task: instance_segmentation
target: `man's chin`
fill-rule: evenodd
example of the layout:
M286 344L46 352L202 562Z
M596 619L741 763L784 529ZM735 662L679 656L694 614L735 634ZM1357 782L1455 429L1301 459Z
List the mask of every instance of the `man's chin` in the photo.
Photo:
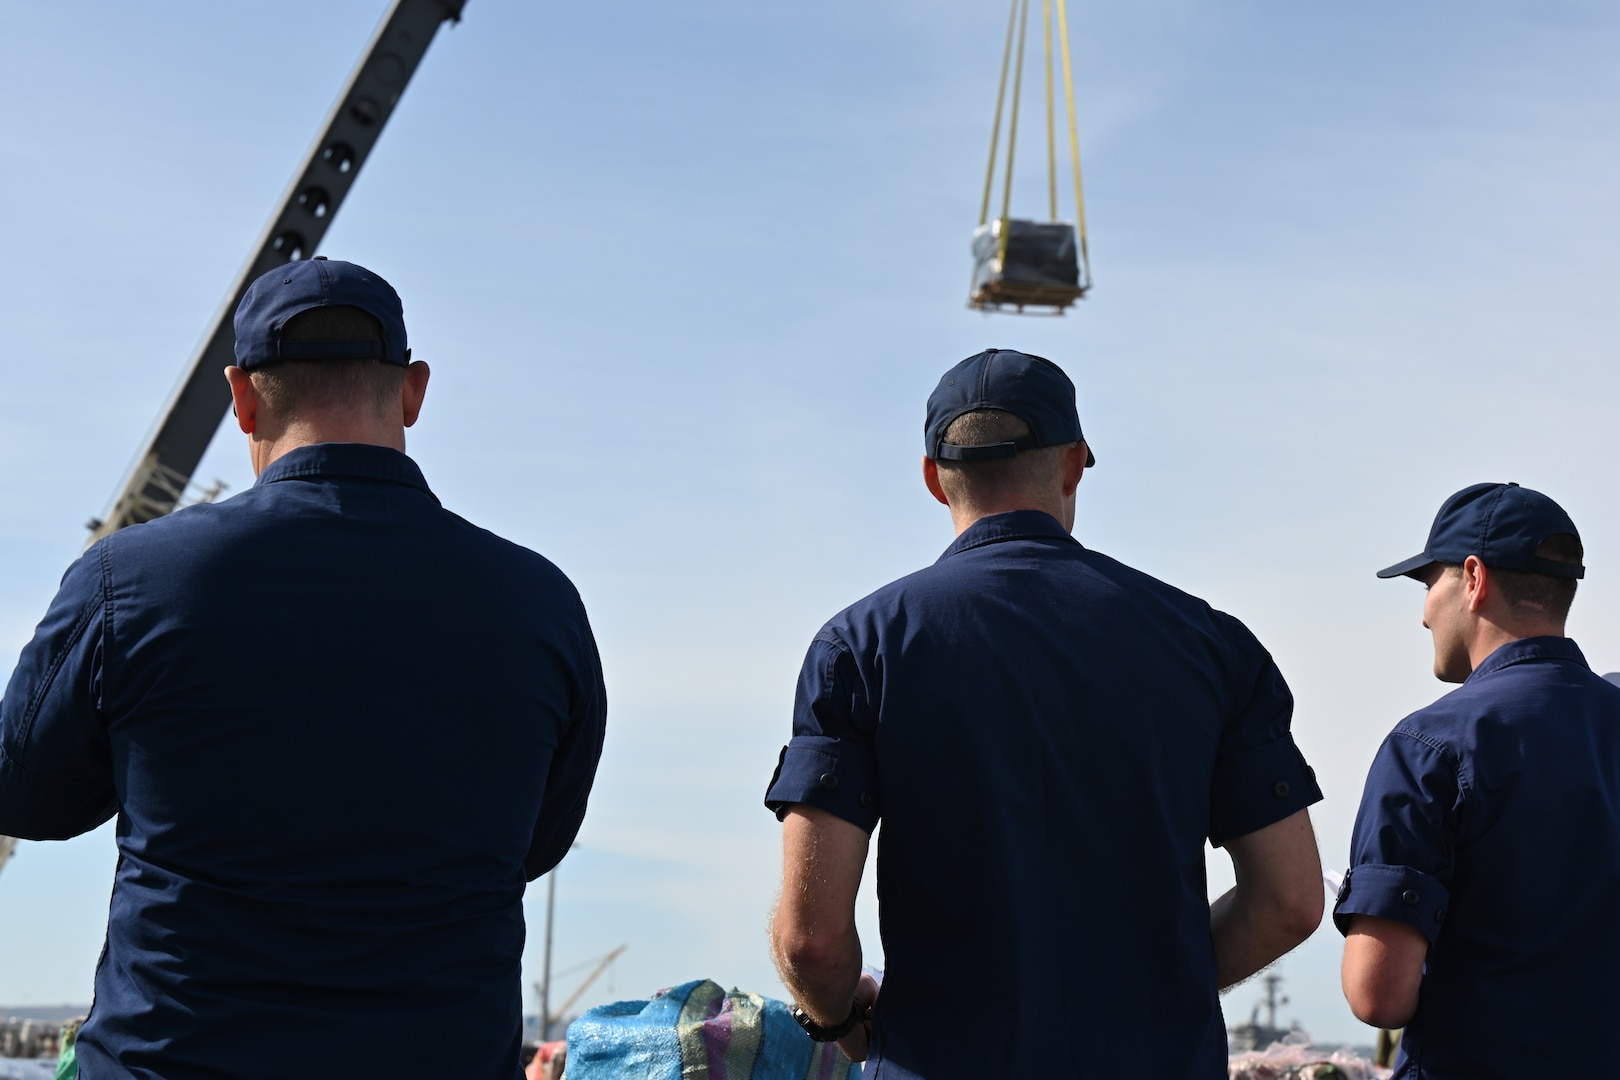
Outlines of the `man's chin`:
M1436 678L1444 683L1459 684L1465 682L1472 672L1471 667L1466 664L1450 664L1437 658L1434 665L1433 671Z

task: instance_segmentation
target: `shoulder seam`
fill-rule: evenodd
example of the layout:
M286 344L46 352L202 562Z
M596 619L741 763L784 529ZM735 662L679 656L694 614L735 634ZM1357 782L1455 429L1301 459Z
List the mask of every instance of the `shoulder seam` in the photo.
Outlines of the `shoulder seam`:
M1454 767L1460 762L1460 755L1448 745L1425 732L1409 729L1402 726L1398 726L1389 733L1393 737L1398 735L1422 743L1439 754Z

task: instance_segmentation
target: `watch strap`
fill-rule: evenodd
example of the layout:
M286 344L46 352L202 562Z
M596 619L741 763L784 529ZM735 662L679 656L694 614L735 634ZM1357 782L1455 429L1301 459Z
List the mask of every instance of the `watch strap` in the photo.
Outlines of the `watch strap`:
M810 1038L818 1042L834 1042L853 1031L857 1025L866 1019L867 1010L858 1001L852 1001L850 1013L842 1022L833 1027L825 1027L816 1022L800 1005L794 1004L791 1009L792 1016Z

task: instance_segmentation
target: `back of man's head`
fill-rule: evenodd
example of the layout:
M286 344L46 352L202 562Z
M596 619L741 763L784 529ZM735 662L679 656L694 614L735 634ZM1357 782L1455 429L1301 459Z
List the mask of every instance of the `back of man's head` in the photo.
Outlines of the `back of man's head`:
M1567 619L1578 585L1577 578L1513 570L1491 569L1491 575L1502 598L1515 613L1533 619L1542 619L1562 625ZM1582 566L1584 551L1578 536L1568 533L1556 533L1544 539L1534 552L1537 558L1574 567Z
M381 276L359 264L317 256L272 269L250 284L234 316L236 366L248 373L268 419L281 422L306 421L323 414L367 415L386 421L399 404L399 392L410 361L402 304L395 289Z
M1018 508L1054 510L1054 500L1062 499L1064 453L1069 448L1085 442L1077 412L1074 386L1059 366L1044 358L1012 350L987 349L954 365L944 374L928 400L924 428L926 456L937 465L940 489L954 512L989 513ZM1084 466L1096 464L1088 447Z
M1014 456L962 461L943 459L937 461L941 486L952 506L981 506L1023 499L1035 501L1046 496L1061 483L1062 455L1068 444L1019 450ZM956 418L946 429L943 441L948 446L980 447L1013 442L1030 436L1029 424L1011 412L990 408L970 411Z
M308 418L327 411L365 411L382 420L397 408L405 369L378 356L283 360L258 366L251 373L253 384L269 414L283 422ZM354 343L376 341L380 348L383 337L380 323L374 316L352 305L308 308L289 318L281 330L281 340L291 343Z

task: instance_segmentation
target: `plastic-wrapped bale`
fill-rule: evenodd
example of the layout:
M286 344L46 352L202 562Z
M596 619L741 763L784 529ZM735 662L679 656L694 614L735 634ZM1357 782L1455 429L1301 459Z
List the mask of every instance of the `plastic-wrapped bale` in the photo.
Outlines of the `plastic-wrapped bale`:
M1001 259L1001 218L976 229L972 242L974 270L969 303L976 307L1017 306L1051 306L1061 310L1085 293L1080 284L1075 227L1068 223L1012 219L1007 222L1006 259Z
M1381 1074L1373 1065L1348 1048L1326 1051L1311 1045L1309 1037L1298 1031L1262 1050L1237 1053L1229 1057L1229 1080L1373 1080Z
M566 1080L619 1080L624 1077L652 1080L855 1080L861 1072L835 1045L810 1041L781 1001L735 990L728 992L710 980L700 980L660 992L648 1000L629 1001L592 1008L568 1027Z

